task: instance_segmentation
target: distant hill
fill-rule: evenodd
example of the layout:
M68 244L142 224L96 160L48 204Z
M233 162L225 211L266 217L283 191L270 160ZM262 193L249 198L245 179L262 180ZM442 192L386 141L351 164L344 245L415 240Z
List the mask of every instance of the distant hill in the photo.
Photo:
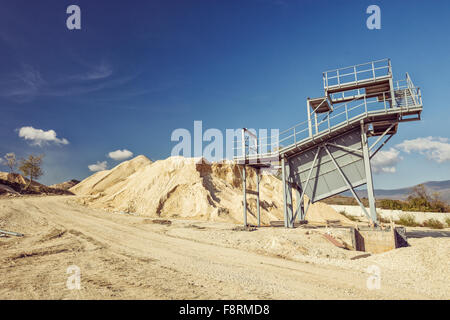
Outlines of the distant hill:
M406 199L411 192L414 186L410 187L395 189L375 189L375 197L379 199L389 199L402 200ZM450 204L450 180L443 181L431 181L423 183L431 195L434 192L438 192L442 200L449 204ZM357 190L356 192L359 197L367 197L367 190ZM341 194L343 196L347 196L352 197L351 192L347 191Z

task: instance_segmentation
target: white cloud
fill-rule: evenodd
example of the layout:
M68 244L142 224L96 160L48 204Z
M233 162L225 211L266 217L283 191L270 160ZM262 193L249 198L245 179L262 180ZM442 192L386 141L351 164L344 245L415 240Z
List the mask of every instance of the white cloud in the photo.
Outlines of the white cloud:
M83 64L87 69L86 71L78 74L67 76L66 72L60 76L56 75L55 78L45 78L38 68L24 64L21 67L10 74L0 75L0 97L5 97L16 102L21 103L30 101L39 96L64 96L81 95L102 90L108 88L117 88L133 80L139 75L138 71L130 74L114 77L114 69L108 62L104 61L94 66ZM0 34L0 42L2 39L2 34Z
M401 143L395 146L406 153L417 152L420 154L425 155L428 159L433 160L439 163L442 163L446 161L450 161L450 143L448 143L449 138L435 137L430 136L428 137L417 138L412 140L405 140Z
M102 161L104 162L97 161L97 163L96 164L92 164L88 166L89 170L93 172L102 171L107 169L107 161Z
M400 155L399 151L393 148L388 149L390 150L384 151L378 151L371 161L372 169L375 174L382 173L396 173L396 165L399 161L403 159Z
M86 81L87 80L95 80L104 79L110 77L113 73L113 69L110 64L104 61L103 60L101 63L95 66L89 67L90 69L87 73L74 75L68 78L70 80Z
M110 158L118 161L120 160L124 160L132 157L134 153L126 149L120 150L121 149L114 151L109 153L108 156Z
M112 67L108 64L104 62L101 63L101 64L96 67L90 72L86 75L86 79L89 80L94 80L106 78L112 75L113 71Z
M56 132L52 130L45 131L41 129L36 129L30 126L26 126L19 129L19 137L30 141L31 145L42 146L46 144L51 143L66 145L70 143L67 139L63 138L62 139L58 138Z

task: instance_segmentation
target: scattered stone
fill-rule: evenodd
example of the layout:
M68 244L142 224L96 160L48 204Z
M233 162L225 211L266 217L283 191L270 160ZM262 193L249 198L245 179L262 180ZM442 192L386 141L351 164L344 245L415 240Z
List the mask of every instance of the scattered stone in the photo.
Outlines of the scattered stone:
M241 226L237 226L233 228L232 227L232 231L249 231L249 232L257 230L257 228L253 226L246 226L248 227Z
M349 259L352 260L356 260L358 259L370 257L372 255L369 253L365 254L363 254L355 256Z
M170 225L173 223L169 220L161 219L155 219L151 220L153 222L151 223L158 224L166 225Z

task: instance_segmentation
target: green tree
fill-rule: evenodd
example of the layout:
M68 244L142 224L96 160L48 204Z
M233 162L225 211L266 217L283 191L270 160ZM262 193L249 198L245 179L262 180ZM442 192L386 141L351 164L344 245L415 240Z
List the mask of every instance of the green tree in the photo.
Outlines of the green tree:
M442 202L441 194L438 192L433 192L433 193L431 197L431 204L435 211L440 212L447 212L448 208L449 209L447 204L443 201Z
M29 182L27 186L26 185L26 189L30 186L33 181L38 179L43 175L42 166L42 160L44 157L44 155L34 156L36 155L28 155L30 156L26 159L21 159L19 165L19 169L22 173L24 176L29 178Z
M438 192L435 192L430 196L426 188L422 183L412 188L411 192L407 199L408 200L405 204L403 210L416 211L446 212L449 210L448 205L442 201Z
M431 207L430 198L424 185L420 184L412 188L411 192L407 199L409 208L405 208L406 210L421 211L428 211Z

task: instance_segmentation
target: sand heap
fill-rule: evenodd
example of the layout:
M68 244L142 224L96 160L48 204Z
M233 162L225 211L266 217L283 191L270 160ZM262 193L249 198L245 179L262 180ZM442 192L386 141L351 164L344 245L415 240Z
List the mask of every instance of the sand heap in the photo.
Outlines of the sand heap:
M209 220L242 223L243 209L242 182L240 170L240 166L230 163L208 163L204 160L197 158L171 157L165 160L160 160L152 163L146 156L139 156L131 160L124 162L112 169L96 173L70 189L74 194L85 196L80 199L83 203L92 207L115 211L133 212L138 214L159 217ZM283 220L282 188L281 181L272 175L262 175L260 186L261 222L267 224L273 220ZM348 219L339 214L326 204L318 203L311 206L307 218L311 221L324 221L324 217L328 219L338 219L344 222L351 223ZM256 172L248 167L247 174L247 189L249 190L247 200L249 223L256 223L256 196L251 192L256 189Z

